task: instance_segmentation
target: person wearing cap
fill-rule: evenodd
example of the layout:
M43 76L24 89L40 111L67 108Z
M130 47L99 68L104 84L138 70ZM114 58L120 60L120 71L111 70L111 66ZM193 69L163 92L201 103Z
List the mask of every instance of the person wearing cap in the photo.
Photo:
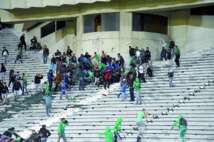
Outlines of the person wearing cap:
M46 113L48 117L50 117L49 113L51 113L51 109L52 99L51 95L50 97L49 94L46 94L46 96L43 96L43 98L45 101L46 109Z
M24 96L24 90L25 88L27 94L28 96L27 85L27 78L23 72L22 74L23 85L22 90L22 96Z
M41 83L41 79L43 79L43 75L41 74L36 74L35 78L34 79L35 91L35 95L37 93L37 89L40 87L41 92L43 92L43 89L41 84L39 83Z
M23 90L22 89L22 87L20 81L19 83L19 79L17 79L13 86L12 92L13 90L14 94L14 101L17 102L18 101L19 89Z
M2 98L2 106L4 103L4 98L6 102L7 105L8 103L7 94L9 91L7 86L5 82L2 88L2 94L1 92Z
M42 128L40 128L39 133L42 133L41 142L46 142L48 138L51 134L49 130L46 129L46 125L42 125Z
M44 82L45 88L46 86L45 93L45 94L49 94L49 86L47 82Z

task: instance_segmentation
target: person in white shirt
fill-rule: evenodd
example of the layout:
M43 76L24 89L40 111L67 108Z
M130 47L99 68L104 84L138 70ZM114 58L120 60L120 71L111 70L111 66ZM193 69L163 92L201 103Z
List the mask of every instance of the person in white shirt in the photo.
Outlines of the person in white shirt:
M146 81L144 77L144 72L143 65L140 65L140 63L137 63L137 65L139 73L139 79L143 80L143 83L146 83Z
M2 56L4 56L4 64L7 64L7 58L9 55L9 53L7 49L6 48L5 46L4 49L2 51Z

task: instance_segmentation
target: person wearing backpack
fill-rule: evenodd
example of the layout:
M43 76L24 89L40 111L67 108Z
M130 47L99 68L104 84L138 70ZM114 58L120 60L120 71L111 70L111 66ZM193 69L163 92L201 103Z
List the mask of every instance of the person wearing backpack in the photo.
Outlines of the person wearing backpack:
M174 72L173 71L172 66L169 66L169 70L168 74L169 80L169 84L170 88L173 87L175 87L173 83L172 84Z
M187 123L186 119L183 118L183 115L179 115L179 119L175 122L173 124L171 128L171 132L172 130L173 129L175 125L180 124L178 126L180 130L180 135L179 136L182 141L182 142L186 142L185 136L187 128Z

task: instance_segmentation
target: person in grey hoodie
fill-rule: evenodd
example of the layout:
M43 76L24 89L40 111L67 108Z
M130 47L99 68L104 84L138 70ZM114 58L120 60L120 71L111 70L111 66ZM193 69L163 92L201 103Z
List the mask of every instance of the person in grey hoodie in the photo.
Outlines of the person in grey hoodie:
M169 66L169 70L168 74L169 80L169 84L170 88L173 87L175 87L173 83L172 84L174 73L172 67L173 66Z

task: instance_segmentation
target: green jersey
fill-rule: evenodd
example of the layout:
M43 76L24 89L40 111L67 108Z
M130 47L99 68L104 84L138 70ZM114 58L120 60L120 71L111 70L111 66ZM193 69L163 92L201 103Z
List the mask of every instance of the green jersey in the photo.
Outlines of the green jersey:
M145 115L144 112L139 112L137 117L136 121L141 121L144 115Z

